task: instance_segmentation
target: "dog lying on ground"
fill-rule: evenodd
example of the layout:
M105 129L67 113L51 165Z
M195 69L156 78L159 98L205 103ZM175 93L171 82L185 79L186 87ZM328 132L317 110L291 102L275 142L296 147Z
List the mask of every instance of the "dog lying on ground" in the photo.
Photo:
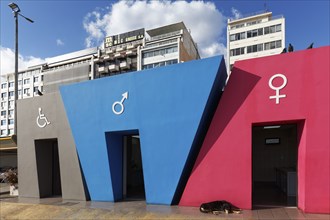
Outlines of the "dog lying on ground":
M234 206L230 203L226 201L222 200L220 201L215 201L201 204L200 209L201 212L206 213L221 214L219 213L224 212L227 214L231 213L235 213L237 214L241 213L241 209L238 208Z

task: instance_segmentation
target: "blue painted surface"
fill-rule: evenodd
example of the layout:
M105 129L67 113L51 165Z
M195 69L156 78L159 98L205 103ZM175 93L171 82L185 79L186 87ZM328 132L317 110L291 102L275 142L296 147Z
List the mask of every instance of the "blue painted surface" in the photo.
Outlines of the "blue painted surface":
M218 56L206 59L154 69L129 73L61 87L60 89L75 142L91 199L95 201L115 201L121 198L122 190L122 173L122 157L113 155L120 155L122 144L119 139L121 132L139 130L146 197L147 203L158 204L171 204L186 161L192 145L205 108L212 90L217 90L221 93L221 88L214 88L215 80L221 80L221 86L225 83L226 74L225 65L220 65L224 58ZM128 99L123 102L125 109L121 115L114 114L112 110L113 103L122 99L122 94L128 90Z

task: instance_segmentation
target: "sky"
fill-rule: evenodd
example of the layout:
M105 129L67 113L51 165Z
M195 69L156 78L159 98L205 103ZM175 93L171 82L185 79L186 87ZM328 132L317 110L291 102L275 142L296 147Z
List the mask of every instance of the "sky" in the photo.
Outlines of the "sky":
M225 55L227 45L226 32L227 18L238 18L253 13L267 10L272 12L274 16L281 15L285 17L286 27L286 44L292 43L296 51L304 49L314 41L314 47L328 46L330 41L329 26L329 16L330 0L256 0L252 1L244 0L184 1L137 1L85 0L33 0L0 0L0 75L14 72L14 56L15 26L13 14L8 4L14 1L20 8L23 15L33 20L35 23L30 23L23 18L19 16L19 69L47 61L48 58L88 48L102 45L104 37L141 28L150 29L161 26L182 21L186 24L199 48L200 53L203 58L218 55Z

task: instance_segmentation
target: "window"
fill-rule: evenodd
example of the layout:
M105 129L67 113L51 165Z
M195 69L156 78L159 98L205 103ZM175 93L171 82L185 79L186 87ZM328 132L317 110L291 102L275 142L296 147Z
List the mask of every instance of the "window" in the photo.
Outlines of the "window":
M244 39L246 38L246 32L243 32L239 33L230 35L230 41L234 41Z
M6 130L1 130L1 135L5 135L7 133Z
M14 119L9 119L8 122L9 125L13 125L14 123Z
M18 90L18 96L21 96L22 94L22 90Z
M24 79L24 85L29 84L30 83L30 79Z
M1 98L6 98L7 97L7 93L1 93Z
M166 66L178 63L177 59L173 59L175 60L171 60L155 63L151 64L143 65L143 69L149 69L162 66Z
M18 80L18 85L22 85L22 80Z
M14 101L9 101L9 108L14 108Z
M235 36L237 35L233 34L231 35L230 36L230 41L235 41L236 40Z
M231 29L235 29L240 28L245 26L245 23L241 23L243 24L238 24L234 26L231 27Z
M263 28L258 28L260 29L256 29L248 31L247 32L247 38L255 37L263 35Z
M14 82L10 82L9 85L9 87L14 87Z
M243 48L238 48L230 50L230 56L235 56L240 55L246 53L244 51L245 47L241 47Z
M14 133L14 129L9 129L9 135L15 134Z
M10 116L14 116L14 110L9 110L8 112Z
M38 92L38 86L34 87L34 93L37 92Z
M7 88L7 84L6 83L2 83L1 85L1 89L3 89Z
M251 53L261 51L263 50L263 44L259 44L255 45L249 46L247 48L247 53Z
M281 24L279 24L275 26L275 30L276 32L280 32L281 30Z
M39 81L39 77L37 76L34 77L34 82L38 82Z
M14 95L14 91L10 91L9 93L9 97L13 97Z
M1 120L1 126L6 125L6 120Z
M248 22L246 23L248 27L249 26L254 25L262 22L260 21L262 20L258 20L256 21Z
M41 75L41 81L43 81L44 77L45 76Z
M279 41L275 41L269 42L264 44L264 50L268 50L278 48L282 47L281 46L281 40L277 40Z
M1 107L3 107L7 104L5 102L1 102Z
M170 60L165 62L165 64L166 66L174 64L177 64L177 60L176 59L174 60Z
M6 116L6 111L1 111L1 116Z
M175 45L175 47L166 48L158 50L147 52L143 54L143 58L146 58L156 56L163 55L176 52L178 51L178 49Z
M29 91L30 89L29 88L25 88L24 90L24 94L27 95L29 95Z
M281 24L277 24L279 25L275 25L267 27L264 28L264 34L268 34L278 32L282 31L281 30Z

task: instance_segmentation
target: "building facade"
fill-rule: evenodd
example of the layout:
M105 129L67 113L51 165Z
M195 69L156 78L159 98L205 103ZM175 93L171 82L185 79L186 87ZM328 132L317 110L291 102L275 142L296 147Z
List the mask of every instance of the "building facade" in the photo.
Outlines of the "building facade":
M140 70L147 69L179 63L200 58L197 47L190 34L183 22L173 24L146 31L146 33L144 28L112 36L106 37L104 41L104 48L91 48L62 55L48 59L45 63L27 68L26 70L19 71L18 82L18 99L24 99L58 91L59 86L68 84L78 82ZM1 118L0 137L5 137L14 135L14 107L14 74L11 73L1 77Z
M296 206L304 212L319 213L330 213L330 178L328 174L330 170L329 113L329 46L315 49L239 61L222 93L227 78L226 67L223 57L214 57L161 68L148 69L91 81L62 86L57 94L49 94L31 99L18 100L18 155L20 179L19 186L21 197L47 197L56 195L66 199L78 199L115 202L137 197L151 204L198 206L202 203L217 200L226 200L243 209L251 209L259 205L263 207L276 204L282 206ZM76 185L76 191L69 190Z
M141 59L140 65L139 69L149 69L161 66L166 66L187 61L192 60L200 59L197 47L184 23L180 21L180 23L173 24L146 31L150 38L146 38L145 45L141 49L140 55Z
M129 72L136 71L175 64L191 60L200 59L197 46L183 22L176 23L145 31L144 28L112 36L105 37L104 49L100 50L94 60L96 67L95 78L99 78Z
M93 58L98 51L97 47L83 50L47 59L46 63L30 67L24 70L19 71L18 76L18 99L23 99L35 97L47 93L58 91L58 86L78 82L85 81L94 78ZM15 98L14 77L14 73L9 73L9 74L1 76L1 92L0 90L1 98L1 114L0 118L1 122L0 132L0 137L10 136L14 135L14 124Z
M282 16L272 16L272 12L263 12L261 13L257 13L253 15L247 16L237 19L228 19L227 34L227 71L230 72L235 61L248 59L278 54L285 48L285 18Z

